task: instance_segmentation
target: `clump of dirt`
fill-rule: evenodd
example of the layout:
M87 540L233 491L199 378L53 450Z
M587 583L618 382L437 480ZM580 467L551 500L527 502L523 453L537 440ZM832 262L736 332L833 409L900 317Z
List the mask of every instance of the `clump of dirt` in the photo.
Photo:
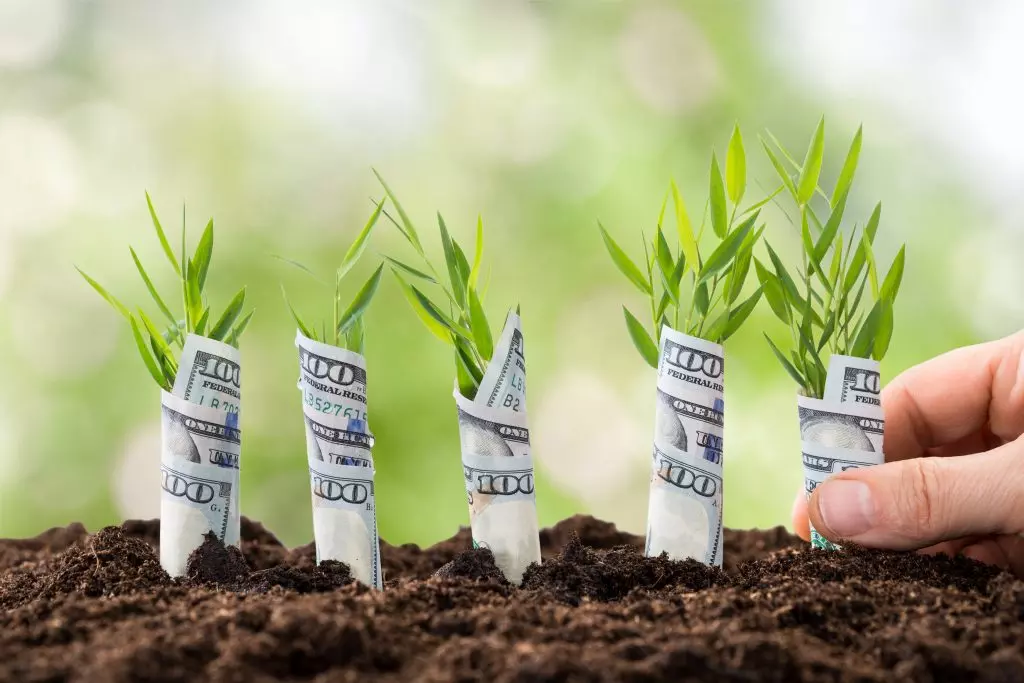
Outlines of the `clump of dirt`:
M249 567L240 549L232 545L226 545L211 531L204 536L203 543L190 554L185 567L185 576L188 582L197 585L210 584L231 587L245 580L250 573Z
M437 578L449 580L456 579L462 579L474 581L487 581L507 585L508 582L496 564L494 556L491 550L487 548L474 548L463 552L437 570L433 576Z
M642 555L642 539L588 517L574 517L541 533L543 562L529 567L522 589L504 583L486 549L472 549L468 529L430 548L381 544L387 590L374 591L353 581L346 565L329 562L316 566L313 545L287 550L261 524L243 522L241 552L208 541L194 553L194 578L172 581L159 568L156 550L160 530L155 522L130 522L89 536L80 525L50 531L35 539L0 542L0 635L0 681L149 682L391 681L521 683L529 681L810 681L986 681L1024 681L1024 582L969 560L871 551L850 547L837 552L812 551L782 530L724 531L725 571Z
M726 583L725 573L692 560L672 561L663 554L659 557L645 557L636 546L622 545L603 551L585 547L577 533L572 532L559 556L531 566L525 572L522 585L524 589L542 591L562 602L575 606L586 600L607 602L620 600L635 591L654 591L680 587L689 590L699 590Z

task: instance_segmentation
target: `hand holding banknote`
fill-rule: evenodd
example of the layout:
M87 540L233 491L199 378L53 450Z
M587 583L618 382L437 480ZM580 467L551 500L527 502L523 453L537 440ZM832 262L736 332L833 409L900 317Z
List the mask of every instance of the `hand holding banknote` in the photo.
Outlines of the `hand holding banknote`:
M1024 428L1024 331L1001 340L958 349L911 368L893 380L882 392L886 429L884 450L887 464L844 472L819 485L806 503L802 491L794 506L794 525L802 537L809 538L808 515L816 530L833 541L847 540L870 547L962 554L1024 575Z

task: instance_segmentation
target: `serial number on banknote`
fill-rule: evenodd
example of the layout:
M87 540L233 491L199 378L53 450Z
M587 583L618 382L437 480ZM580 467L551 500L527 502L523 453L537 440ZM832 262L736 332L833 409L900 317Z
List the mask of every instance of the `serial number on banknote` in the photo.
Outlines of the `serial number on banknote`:
M226 401L218 397L210 397L207 403L207 396L200 394L195 402L198 405L220 410L230 414L239 414L239 404L231 401Z
M318 412L335 416L366 421L368 419L366 410L360 410L359 408L348 406L323 399L315 395L307 389L303 391L305 403L310 407Z

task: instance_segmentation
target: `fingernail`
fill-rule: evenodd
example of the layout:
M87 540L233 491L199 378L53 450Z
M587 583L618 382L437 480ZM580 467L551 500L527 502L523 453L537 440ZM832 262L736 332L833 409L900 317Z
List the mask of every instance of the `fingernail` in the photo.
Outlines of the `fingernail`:
M826 527L837 538L852 539L873 527L874 508L869 485L858 481L844 480L835 480L821 484L816 493L818 511Z

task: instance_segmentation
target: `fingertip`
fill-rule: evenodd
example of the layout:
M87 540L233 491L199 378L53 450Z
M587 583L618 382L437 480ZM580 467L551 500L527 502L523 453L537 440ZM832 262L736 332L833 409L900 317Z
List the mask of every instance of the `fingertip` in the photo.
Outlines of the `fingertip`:
M803 488L801 488L796 497L793 504L791 513L792 525L795 533L805 541L810 542L810 526L808 512L807 500Z

